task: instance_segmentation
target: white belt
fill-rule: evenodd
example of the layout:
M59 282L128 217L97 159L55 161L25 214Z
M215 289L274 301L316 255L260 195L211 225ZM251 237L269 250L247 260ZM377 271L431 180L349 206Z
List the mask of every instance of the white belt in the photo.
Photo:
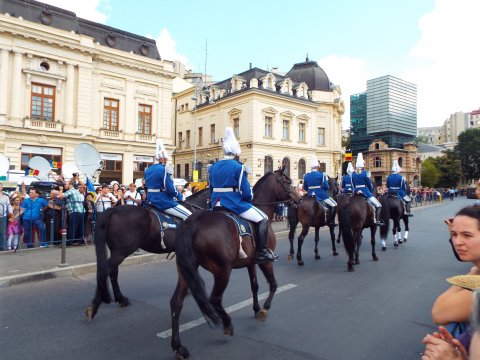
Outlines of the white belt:
M213 188L213 192L238 192L238 190L237 189L232 187L227 187L229 188Z
M367 186L365 185L359 185L354 187L358 188L364 188Z
M400 187L390 187L390 189L400 189Z
M157 192L161 192L165 190L159 189L148 189L148 192L152 192L153 193Z
M310 186L309 189L317 189L323 187L321 186Z

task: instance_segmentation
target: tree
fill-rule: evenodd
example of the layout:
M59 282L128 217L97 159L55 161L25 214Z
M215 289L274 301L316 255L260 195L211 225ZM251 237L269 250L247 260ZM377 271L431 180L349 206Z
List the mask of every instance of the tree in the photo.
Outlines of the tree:
M466 179L469 180L480 178L480 128L474 128L462 132L458 137L458 143L454 150L457 156L460 160L463 173Z
M432 158L431 157L426 159L426 160L422 162L421 174L421 178L422 186L432 187L436 186L438 182L439 176L440 175L434 163Z
M422 143L427 144L429 143L428 138L427 136L423 135L418 135L416 139L417 144L418 143Z
M461 178L462 176L462 169L460 160L456 156L455 152L451 151L446 151L444 156L436 158L433 161L439 173L439 177L438 181L437 186L446 188L451 187L455 187Z

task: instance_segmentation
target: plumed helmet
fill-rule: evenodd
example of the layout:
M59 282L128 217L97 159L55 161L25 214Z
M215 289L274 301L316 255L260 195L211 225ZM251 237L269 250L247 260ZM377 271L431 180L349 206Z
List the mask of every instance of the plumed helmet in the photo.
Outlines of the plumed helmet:
M313 169L315 169L319 167L319 162L316 156L314 154L311 158L310 168Z
M352 174L354 172L354 168L351 162L349 162L347 168L347 170L346 170L348 174Z
M402 170L401 169L398 163L398 160L394 160L392 168L392 170L394 173L398 173Z
M227 155L240 155L241 153L241 149L239 144L231 127L226 127L225 132L225 134L223 140L223 144L224 154Z
M167 150L165 148L161 139L157 138L156 141L156 149L155 156L157 160L161 159L165 159L168 160L169 158Z
M365 167L365 163L363 159L363 155L360 151L360 153L358 153L356 162L356 166L354 167L359 168L363 168Z

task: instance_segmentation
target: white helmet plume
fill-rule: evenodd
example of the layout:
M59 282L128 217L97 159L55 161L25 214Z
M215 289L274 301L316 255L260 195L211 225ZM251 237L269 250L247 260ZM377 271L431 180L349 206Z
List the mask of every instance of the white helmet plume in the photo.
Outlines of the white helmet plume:
M393 167L392 165L392 170L394 173L398 173L402 170L401 169L398 163L398 160L394 160Z
M359 168L363 168L365 167L365 163L363 159L363 155L360 151L360 153L358 153L356 162L356 166L354 167Z
M319 162L316 156L314 154L311 158L310 168L313 169L315 169L319 167Z
M226 127L225 132L225 134L223 140L223 144L224 154L227 155L240 155L241 153L241 149L239 144L235 136L233 129L230 127Z
M347 168L346 172L349 174L351 174L355 171L353 166L351 162L349 162Z
M164 159L168 160L169 158L169 156L167 151L165 148L161 139L157 138L156 141L156 150L155 155L156 159Z

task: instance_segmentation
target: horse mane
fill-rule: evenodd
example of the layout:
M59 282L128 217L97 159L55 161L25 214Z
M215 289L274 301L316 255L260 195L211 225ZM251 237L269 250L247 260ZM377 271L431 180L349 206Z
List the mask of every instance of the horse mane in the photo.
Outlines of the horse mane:
M269 175L273 175L273 172L269 172L265 174L256 182L256 183L253 187L253 191L254 191L260 187L261 187L264 182L271 176Z

